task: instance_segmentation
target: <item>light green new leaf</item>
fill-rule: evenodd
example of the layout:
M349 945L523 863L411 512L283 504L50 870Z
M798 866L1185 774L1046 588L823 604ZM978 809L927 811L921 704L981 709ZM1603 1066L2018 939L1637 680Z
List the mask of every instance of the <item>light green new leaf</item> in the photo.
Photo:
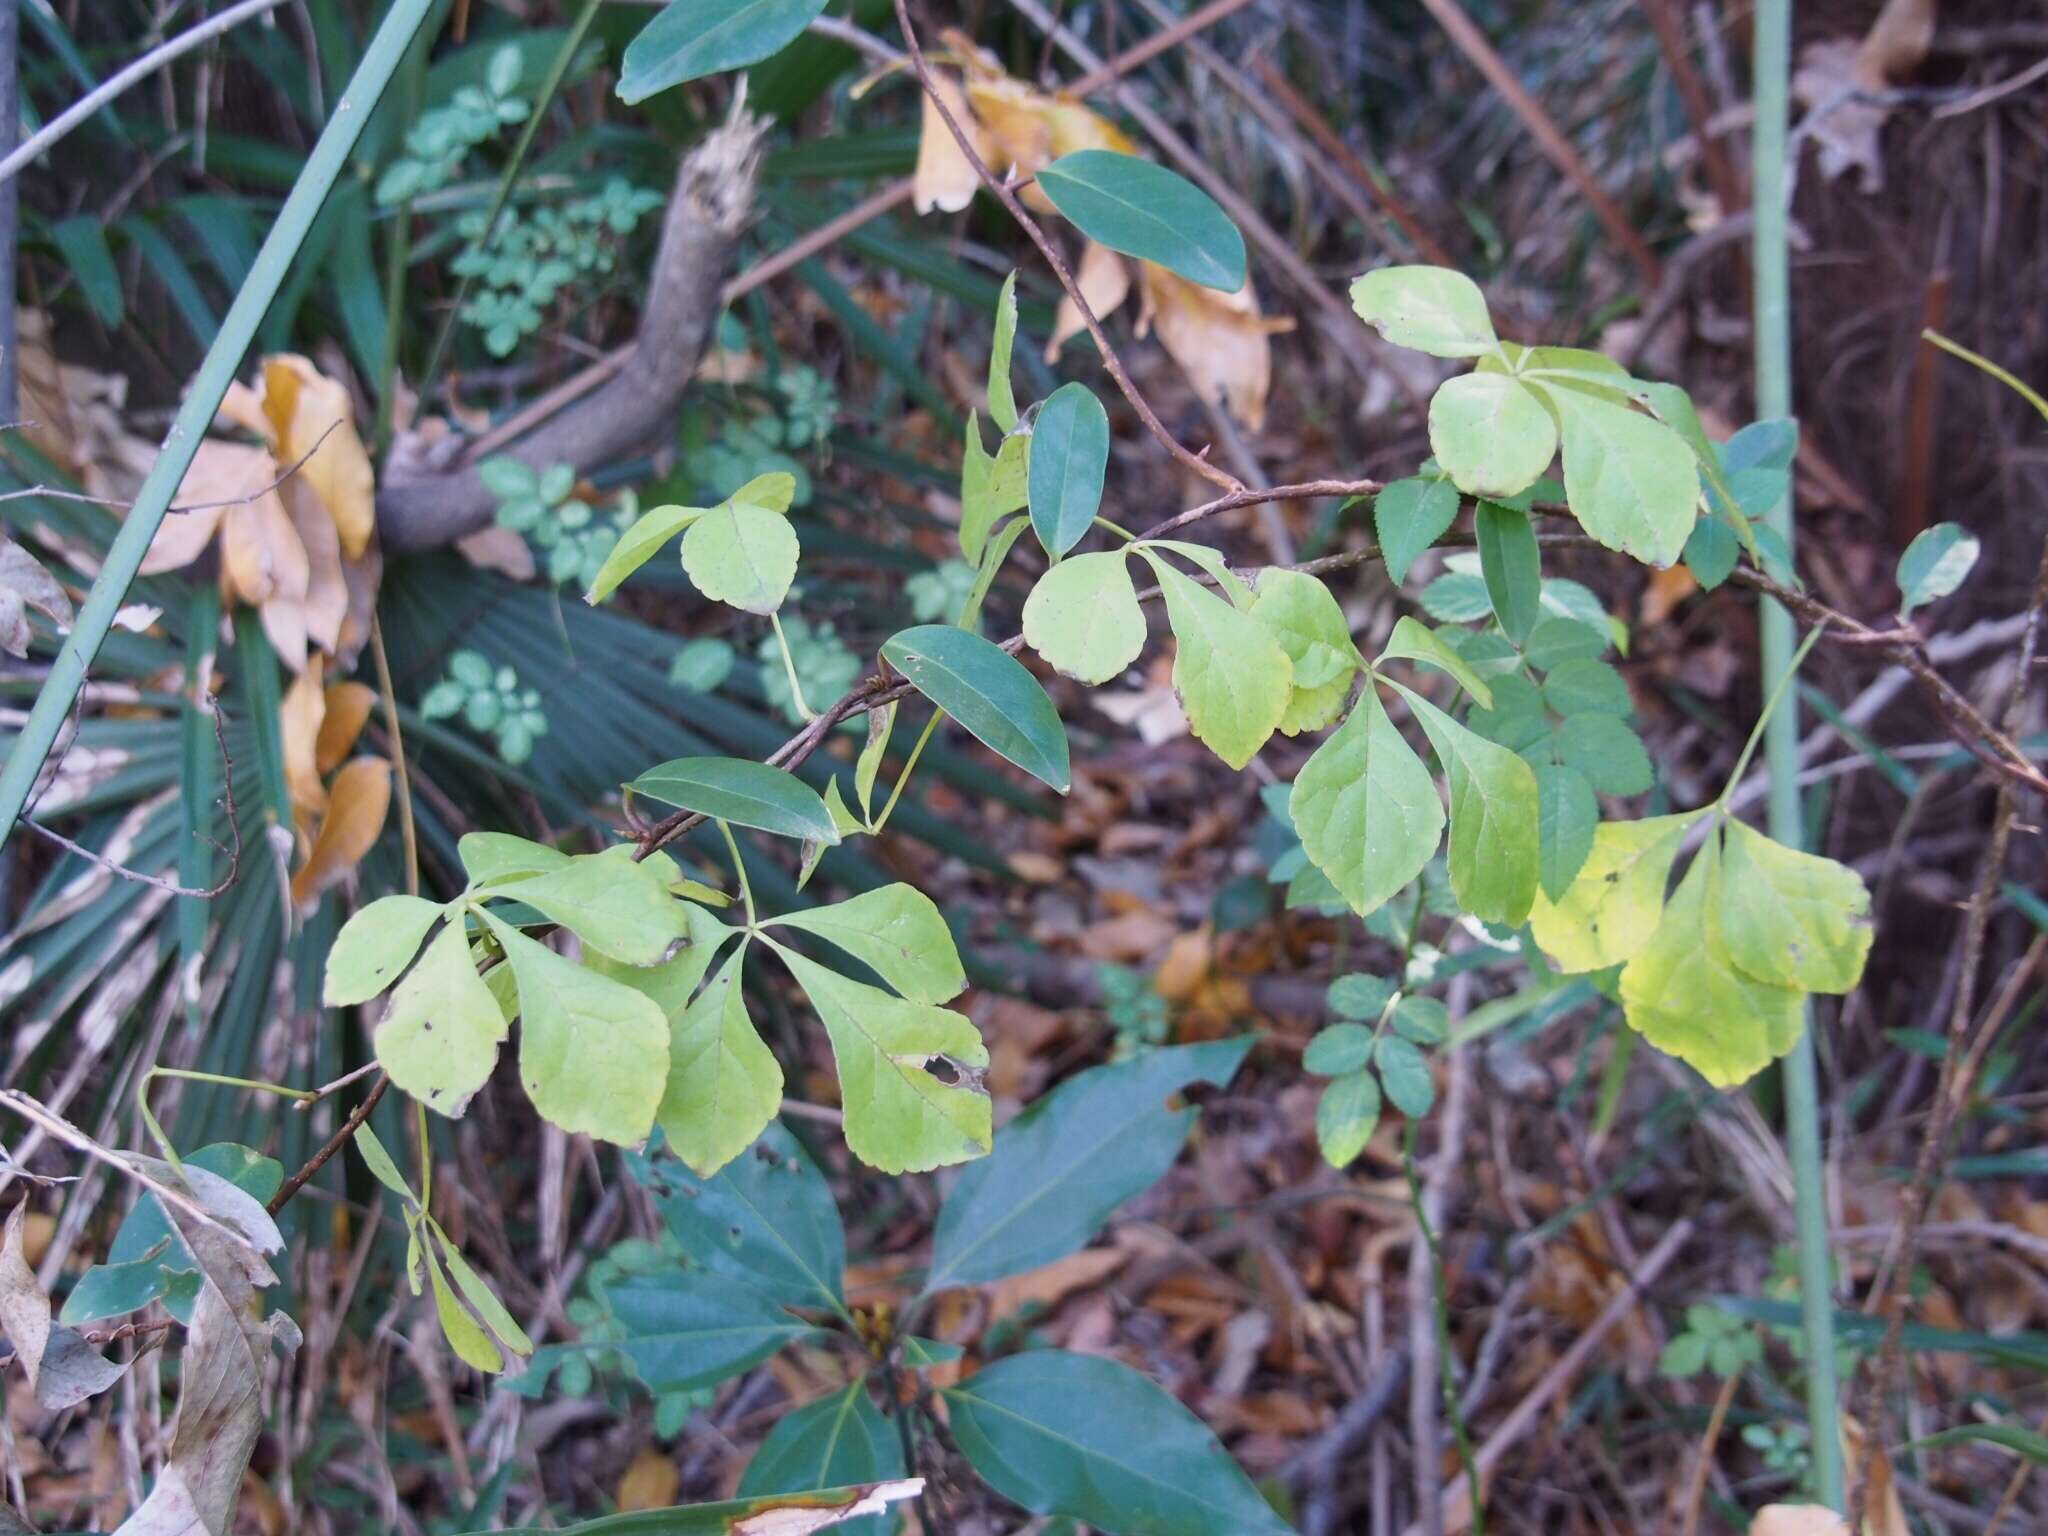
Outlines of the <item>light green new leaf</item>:
M1062 721L1043 687L1017 659L985 637L957 626L932 624L901 631L883 645L881 655L928 698L989 748L1063 794L1071 783L1068 746Z
M1740 1084L1795 1046L1803 1026L1802 992L1753 979L1737 969L1727 953L1719 919L1721 877L1718 837L1710 837L1680 882L1648 943L1628 963L1621 975L1620 993L1628 1025L1658 1048L1689 1063L1717 1088Z
M818 935L865 963L890 986L910 1000L936 1005L945 1003L964 989L967 980L949 928L935 903L917 888L898 882L862 893L835 904L789 914L763 923L763 928L784 927Z
M998 297L988 376L988 404L991 417L999 431L1008 434L1016 427L1019 417L1011 380L1012 355L1018 320L1016 291L1017 275L1014 270L1006 277Z
M994 456L989 455L982 445L977 419L970 412L962 471L962 512L959 535L963 555L971 563L980 565L990 532L999 517L1026 507L1030 434L1006 435Z
M1287 654L1265 626L1148 551L1143 552L1159 581L1177 644L1172 677L1194 735L1234 769L1244 769L1277 727L1289 703L1292 666Z
M1122 550L1075 555L1056 563L1040 577L1027 598L1023 612L1023 630L1028 644L1059 672L1093 686L1117 676L1137 658L1144 646L1148 629Z
M1902 596L1899 616L1903 621L1916 609L1954 592L1970 574L1980 554L1980 540L1957 523L1943 522L1925 529L1912 540L1898 562L1897 579Z
M1482 499L1475 512L1475 528L1482 574L1495 615L1504 633L1519 647L1533 630L1541 614L1541 579L1540 552L1529 516L1521 511Z
M893 729L899 703L892 700L867 712L867 738L856 760L854 778L856 795L864 818L871 822L873 818L872 796Z
M979 1081L989 1057L977 1030L964 1015L931 1005L907 1000L837 974L770 940L815 1007L830 1039L839 1073L847 1146L864 1161L888 1174L927 1170L976 1158L989 1150L992 1134L991 1101ZM944 1058L955 1075L950 1082L929 1070L929 1063Z
M1727 826L1719 921L1729 956L1741 970L1761 980L1807 992L1846 993L1859 983L1872 941L1869 892L1859 874L1841 863L1784 846L1743 824L1731 821Z
M352 1134L352 1140L366 1167L385 1188L400 1197L401 1201L417 1208L418 1198L400 1172L395 1162L367 1123L362 1123Z
M1290 816L1307 855L1359 915L1368 914L1412 881L1435 852L1446 820L1433 775L1391 721L1375 689L1369 686L1344 724L1317 749L1296 777L1289 801Z
M1345 1169L1365 1150L1380 1120L1382 1105L1380 1087L1370 1071L1361 1069L1332 1080L1323 1091L1317 1107L1316 1130L1319 1148L1326 1161L1334 1168Z
M1076 381L1061 386L1042 404L1034 421L1026 471L1027 500L1032 524L1043 547L1055 559L1065 554L1087 534L1101 504L1107 466L1110 435L1106 411L1090 390Z
M471 1096L488 1080L508 1026L492 993L475 971L460 916L450 920L430 943L418 963L394 991L389 1010L374 1032L376 1057L399 1088L445 1116L461 1116Z
M694 1173L708 1178L752 1145L780 1107L784 1081L778 1062L757 1034L746 1009L741 984L745 944L717 970L701 993L680 1012L670 1012L667 1079L655 1117L673 1150Z
M714 757L676 759L644 772L627 787L634 793L727 822L785 836L837 844L841 836L827 806L815 790L785 770L745 759Z
M565 867L573 856L556 849L515 835L493 832L472 832L462 836L458 843L458 855L473 885L502 882L524 875L536 874Z
M1403 582L1411 565L1452 525L1459 507L1458 489L1447 479L1414 477L1396 481L1384 487L1374 501L1374 522L1389 578L1397 584Z
M625 579L656 554L666 542L705 514L706 509L669 504L653 508L643 514L621 536L603 563L585 595L586 602L596 605L613 593Z
M450 1277L487 1328L514 1354L523 1356L532 1354L533 1345L529 1337L501 1301L450 1240L439 1224L430 1216L424 1216L424 1221L438 1242Z
M551 921L574 932L586 948L632 966L655 966L689 932L684 908L672 896L651 863L633 861L631 848L623 846L575 858L559 869L518 880L503 889L489 888L482 894L501 895L531 907Z
M426 1270L430 1280L440 1325L445 1336L458 1357L472 1367L488 1374L500 1373L505 1366L502 1354L481 1326L456 1298L443 1272L439 1258L431 1245L422 1250Z
M1448 674L1467 691L1481 709L1493 708L1493 691L1464 658L1437 635L1411 616L1404 615L1398 619L1386 644L1376 661L1375 667L1389 659L1407 659L1431 666Z
M688 942L669 959L649 966L622 964L597 953L586 953L584 963L595 971L647 995L672 1021L688 1004L722 947L740 931L727 926L703 907L683 902L676 903L686 925Z
M764 616L779 609L794 578L800 553L799 541L785 514L794 494L794 477L784 471L758 476L717 507L705 512L690 525L682 540L681 561L686 574L704 596Z
M637 103L665 88L713 73L741 68L767 58L797 38L825 8L825 0L673 0L626 45L616 92L624 103Z
M1054 206L1089 238L1123 254L1155 263L1194 283L1227 293L1241 290L1247 277L1244 238L1220 205L1207 193L1177 173L1148 160L1108 150L1082 149L1064 155L1039 171L1036 184Z
M1648 944L1660 921L1669 874L1690 825L1702 812L1599 824L1590 852L1563 899L1554 902L1539 892L1528 917L1537 943L1559 970L1570 973L1598 970L1626 961Z
M1534 767L1539 799L1540 882L1543 893L1554 903L1563 899L1590 855L1599 818L1596 794L1586 776L1569 765L1545 764Z
M642 993L565 959L487 912L483 916L503 948L517 984L521 1024L519 1073L527 1094L542 1117L565 1130L628 1146L644 1140L652 1128L668 1073L669 1026L659 1006Z
M1313 575L1274 567L1260 574L1250 614L1271 633L1292 662L1291 685L1298 690L1322 688L1334 682L1350 682L1361 662L1340 606L1327 587Z
M1678 561L1694 525L1700 496L1699 464L1692 450L1678 433L1643 412L1609 402L1582 391L1559 389L1549 395L1561 418L1566 498L1573 515L1599 542L1661 568Z
M1471 279L1451 269L1419 265L1385 267L1356 278L1350 291L1354 311L1389 342L1443 358L1480 357L1498 346L1483 294Z
M1520 380L1499 374L1474 372L1449 380L1437 389L1429 407L1428 424L1432 452L1458 489L1475 496L1509 497L1532 485L1548 467L1557 450L1557 427L1537 394Z
M1210 546L1188 541L1169 539L1154 539L1127 546L1126 554L1159 551L1171 552L1209 575L1233 607L1248 612L1254 601L1253 591L1236 571L1232 570L1222 552Z
M1526 919L1537 890L1540 865L1538 788L1530 765L1518 755L1472 732L1418 693L1397 683L1396 687L1407 700L1444 767L1451 791L1449 869L1453 891L1463 908L1483 920L1517 927Z
M407 895L391 895L373 902L356 912L337 934L327 958L322 999L329 1008L358 1004L382 992L410 963L427 933L446 909L435 903Z

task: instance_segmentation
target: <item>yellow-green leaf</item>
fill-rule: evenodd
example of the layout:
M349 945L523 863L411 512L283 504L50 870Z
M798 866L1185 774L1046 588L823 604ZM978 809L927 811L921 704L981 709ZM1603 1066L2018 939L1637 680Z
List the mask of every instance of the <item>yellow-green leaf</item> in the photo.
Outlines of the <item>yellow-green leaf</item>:
M693 1003L671 1015L668 1078L656 1117L673 1150L697 1175L708 1178L754 1143L780 1106L784 1080L778 1063L757 1033L746 1010L741 984L745 945L718 969Z
M1091 685L1107 682L1129 666L1143 649L1148 628L1122 550L1071 555L1046 571L1033 587L1023 609L1023 629L1028 644L1059 672Z
M1449 380L1438 389L1429 407L1428 427L1431 446L1441 466L1460 490L1471 495L1497 498L1513 496L1531 486L1548 466L1557 451L1557 427L1538 395L1518 379L1494 373L1475 372Z
M1287 654L1265 626L1164 561L1147 549L1142 552L1158 577L1177 644L1172 678L1195 736L1235 770L1246 767L1280 723L1289 702L1292 666Z
M1368 687L1341 728L1318 748L1296 778L1289 801L1290 816L1308 857L1360 916L1370 913L1414 879L1435 852L1446 820L1433 775L1391 721L1374 688Z
M1859 983L1872 941L1868 889L1856 872L1838 862L1789 848L1739 822L1727 824L1720 921L1729 954L1739 968L1760 980L1809 992L1846 993Z
M446 1116L461 1116L471 1096L487 1081L507 1030L505 1019L490 991L475 970L460 916L448 921L394 992L389 1010L374 1032L376 1057L399 1088Z
M1413 690L1394 684L1410 704L1444 768L1450 789L1449 871L1454 894L1467 911L1486 921L1518 927L1527 917L1537 891L1540 863L1538 787L1532 769L1522 757L1472 732Z
M1553 903L1539 890L1528 917L1537 943L1558 969L1570 973L1602 969L1628 960L1648 943L1659 924L1670 870L1689 828L1701 813L1601 823L1578 875L1560 901Z

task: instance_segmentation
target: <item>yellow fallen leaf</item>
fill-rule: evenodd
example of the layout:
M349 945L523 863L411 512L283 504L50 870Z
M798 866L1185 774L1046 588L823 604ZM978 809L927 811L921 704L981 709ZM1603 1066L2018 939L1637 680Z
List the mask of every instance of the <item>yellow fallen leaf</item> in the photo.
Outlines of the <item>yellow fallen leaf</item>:
M672 1459L650 1445L638 1452L621 1477L616 1492L616 1507L621 1512L659 1509L673 1505L680 1486L680 1471Z
M306 863L292 878L292 900L301 909L310 907L323 892L346 878L375 843L383 828L389 808L391 789L391 765L380 757L364 756L349 761L335 776L329 790L329 804Z
M345 386L320 374L307 359L290 353L266 358L263 367L263 409L275 432L276 458L287 467L300 464L296 474L311 486L333 521L343 548L351 558L361 557L375 528L374 473L354 423L353 406Z
M224 597L256 607L276 596L304 598L310 574L305 549L276 490L265 490L224 509L221 524L221 554Z
M456 548L469 563L481 569L497 571L515 581L527 581L535 575L537 567L531 548L524 536L512 529L493 524L456 541Z
M260 491L276 479L275 465L266 449L211 439L202 440L173 501L173 508L189 506L195 510L166 512L138 571L144 575L158 574L191 564L212 540L223 519L226 502Z
M1084 247L1080 263L1075 273L1076 283L1092 312L1100 321L1121 306L1128 294L1131 284L1130 264L1124 257L1097 242L1089 241ZM1066 340L1085 329L1085 322L1071 297L1062 297L1053 330L1044 355L1047 362L1055 361Z
M1222 405L1253 431L1262 427L1271 377L1270 335L1293 329L1293 320L1263 318L1249 278L1236 293L1227 294L1187 281L1151 262L1139 263L1140 310L1136 334L1142 337L1152 330L1203 398Z
M280 493L308 559L308 585L303 601L303 630L307 639L329 653L335 650L349 606L349 594L343 571L343 551L338 531L311 486L295 478L283 486Z
M286 783L297 821L305 827L329 804L319 760L319 740L323 728L326 705L321 659L316 653L285 691L279 706L280 728Z
M918 154L913 177L913 206L919 214L936 211L955 212L969 206L980 178L940 114L930 92L923 97L923 114ZM977 122L958 83L948 75L934 74L933 85L985 163L993 158L993 146L986 130Z
M350 680L328 684L324 691L324 714L317 734L315 756L317 770L323 777L336 769L354 746L377 700L376 691L364 683Z

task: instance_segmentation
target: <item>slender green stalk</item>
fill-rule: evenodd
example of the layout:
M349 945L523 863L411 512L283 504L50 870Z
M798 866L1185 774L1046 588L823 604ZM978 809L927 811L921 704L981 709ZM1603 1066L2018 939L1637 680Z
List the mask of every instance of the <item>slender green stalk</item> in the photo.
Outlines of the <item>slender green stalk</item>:
M715 823L728 849L742 896L749 930L754 929L758 922L755 904L742 855L728 824L720 818Z
M1823 1174L1817 1073L1809 1002L1799 1040L1784 1064L1787 1131L1794 1186L1806 1393L1816 1492L1821 1502L1839 1511L1845 1504L1828 1220ZM1792 413L1786 153L1791 42L1791 0L1758 0L1753 23L1753 155L1756 409L1763 419ZM1770 716L1765 728L1765 755L1769 776L1768 822L1771 836L1790 847L1803 844L1803 818L1798 780L1799 710L1794 692ZM1764 676L1777 683L1794 672L1792 615L1774 600L1765 599L1760 617ZM1795 516L1789 495L1765 516L1791 550Z
M786 675L798 713L806 723L816 718L816 713L807 705L794 663L793 657L778 613L770 613L771 625L781 653Z
M18 818L179 485L267 311L432 0L395 0L316 144L211 345L160 452L120 530L0 774L0 827L10 832Z

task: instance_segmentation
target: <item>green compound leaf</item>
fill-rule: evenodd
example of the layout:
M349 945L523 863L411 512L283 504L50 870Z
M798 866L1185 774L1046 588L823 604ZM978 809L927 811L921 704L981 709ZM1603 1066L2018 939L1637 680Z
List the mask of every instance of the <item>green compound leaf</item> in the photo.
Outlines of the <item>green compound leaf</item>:
M1973 570L1980 553L1980 540L1957 523L1945 522L1930 526L1915 537L1899 560L1897 579L1903 600L1898 614L1903 621L1916 609L1954 592Z
M706 514L706 509L671 504L656 507L643 514L620 537L600 567L585 595L585 601L593 605L604 601L637 569L656 554L666 542Z
M1272 567L1260 574L1249 614L1272 634L1292 663L1290 682L1295 689L1318 689L1335 682L1349 683L1362 662L1338 602L1321 580L1306 573Z
M1118 1206L1149 1188L1173 1166L1193 1130L1197 1114L1193 1107L1169 1108L1169 1097L1198 1081L1224 1086L1250 1050L1252 1036L1148 1051L1136 1057L1083 1072L1035 1102L1003 1128L992 1155L965 1168L940 1211L926 1291L999 1280L1053 1262L1084 1247Z
M1393 980L1366 973L1351 973L1337 978L1330 983L1326 991L1326 1003L1331 1012L1341 1019L1351 1020L1376 1021L1398 991Z
M1540 617L1542 584L1539 547L1528 514L1484 499L1475 510L1475 527L1482 574L1495 615L1508 638L1519 646L1527 639Z
M1583 771L1599 792L1612 795L1628 795L1646 792L1654 782L1653 767L1641 739L1625 721L1615 715L1594 713L1569 716L1556 731L1557 747L1564 762Z
M486 911L483 918L505 951L517 987L521 1028L519 1076L537 1112L559 1128L625 1146L643 1141L652 1128L668 1074L669 1027L660 1007L640 992L563 958Z
M1416 478L1399 480L1382 488L1374 503L1375 527L1389 578L1397 584L1402 583L1415 560L1436 542L1455 520L1459 505L1458 489L1446 477Z
M1350 291L1354 311L1391 343L1446 358L1479 357L1494 350L1498 344L1483 295L1470 278L1451 269L1419 265L1382 268L1355 279Z
M653 966L689 932L685 909L670 895L663 879L650 862L634 862L631 848L624 845L596 854L577 857L553 871L516 880L509 888L486 888L483 894L513 898L576 934L587 948L629 966Z
M474 967L461 917L450 919L394 993L388 1013L375 1029L374 1046L378 1060L399 1088L445 1116L460 1117L470 1098L488 1079L507 1031L505 1015Z
M1418 693L1398 683L1394 685L1408 702L1444 767L1450 790L1449 870L1453 891L1464 909L1483 920L1514 927L1526 920L1536 892L1540 865L1538 786L1529 764L1517 754L1470 731Z
M1569 508L1587 532L1604 544L1660 568L1678 560L1694 527L1700 492L1699 461L1681 436L1649 415L1578 390L1561 389L1548 392L1562 422L1565 491Z
M441 905L411 896L392 894L357 910L336 936L327 958L322 999L328 1007L344 1007L363 1002L385 990L412 960L427 933L445 910Z
M1001 517L1027 506L1028 455L1033 436L1027 434L1006 435L993 457L982 446L978 420L971 414L967 425L962 474L962 513L959 536L963 556L971 563L981 563L990 532Z
M1371 1060L1374 1032L1363 1024L1352 1022L1340 1022L1324 1028L1311 1039L1302 1056L1302 1069L1314 1075L1335 1078L1363 1069Z
M704 512L690 524L681 544L681 563L690 580L705 597L765 616L779 609L794 578L800 554L799 541L785 514L795 493L795 478L787 472L775 472L756 477L719 506Z
M759 1037L748 1014L741 985L745 944L716 971L698 996L679 1009L664 1009L669 1024L666 1080L655 1118L676 1155L695 1173L708 1178L753 1144L779 1109L785 1079L774 1056Z
M963 1014L902 998L838 975L769 939L815 1007L830 1039L839 1072L847 1145L860 1159L890 1174L928 1170L978 1157L989 1150L992 1132L991 1103L979 1080L989 1058L977 1030ZM930 1063L943 1059L950 1066L951 1080L931 1072Z
M1610 636L1602 629L1579 619L1553 616L1544 618L1534 629L1523 647L1523 655L1530 665L1540 671L1547 671L1570 661L1602 658L1611 643Z
M1416 1044L1399 1035L1387 1034L1378 1039L1373 1059L1387 1100L1412 1120L1426 1115L1435 1102L1435 1086L1426 1058Z
M1861 877L1843 864L1784 846L1743 824L1731 821L1727 825L1719 920L1727 952L1739 969L1760 980L1808 992L1847 993L1859 983L1873 938L1869 917L1870 895Z
M1558 715L1568 717L1581 714L1606 714L1624 718L1633 712L1633 702L1626 681L1614 667L1598 659L1578 658L1557 664L1545 680L1542 691L1545 702Z
M1557 452L1557 428L1539 395L1520 380L1500 374L1476 372L1451 379L1438 389L1429 407L1428 422L1431 449L1458 489L1470 495L1497 498L1521 493L1541 476Z
M1295 780L1289 803L1290 815L1308 857L1359 915L1369 914L1413 880L1436 851L1446 820L1433 776L1392 722L1374 689L1368 688L1345 722L1309 759Z
M1599 824L1582 868L1561 901L1539 894L1528 918L1538 945L1560 971L1572 973L1604 969L1630 959L1649 942L1661 919L1668 876L1689 828L1703 812Z
M1039 1348L999 1361L945 1393L952 1433L973 1467L1003 1496L1039 1515L1066 1516L1114 1536L1285 1536L1289 1530L1206 1426L1167 1392L1127 1366L1106 1358Z
M966 987L966 977L949 928L934 901L916 888L899 882L868 891L840 902L786 915L761 924L764 929L784 927L818 935L869 966L892 988L913 1001L936 1005L946 1003Z
M1597 798L1589 780L1574 767L1545 763L1534 768L1539 804L1540 881L1543 894L1553 902L1562 901L1589 857L1599 819Z
M1016 290L1017 275L1014 269L1006 278L998 296L992 346L989 364L987 397L990 415L998 430L1006 434L1015 430L1019 417L1011 380L1012 355L1018 322Z
M1048 554L1056 558L1067 553L1088 531L1100 507L1108 459L1110 426L1102 405L1084 385L1074 381L1058 388L1040 408L1033 426L1027 469L1027 499L1034 530Z
M1158 578L1176 640L1173 683L1188 716L1191 732L1232 768L1243 770L1277 727L1289 704L1292 667L1287 654L1265 626L1146 549L1141 551Z
M899 632L883 645L881 655L921 692L990 749L1063 794L1071 784L1068 745L1063 725L1045 689L1015 657L979 634L950 625L925 625Z
M1059 672L1093 686L1117 676L1139 656L1146 640L1147 624L1129 573L1126 555L1121 550L1076 555L1056 563L1038 579L1023 608L1023 631L1030 646Z
M1037 184L1054 206L1088 237L1118 252L1157 264L1197 284L1230 294L1242 288L1246 278L1246 250L1242 234L1212 197L1181 175L1142 158L1100 149L1082 149L1062 156L1038 172Z
M1430 666L1449 675L1463 687L1481 709L1492 709L1493 691L1464 658L1435 633L1410 616L1405 615L1397 619L1392 632L1374 666L1391 659L1406 659Z
M1680 882L1648 943L1628 962L1621 975L1620 992L1627 1023L1650 1043L1690 1064L1717 1088L1738 1085L1793 1048L1803 1027L1803 992L1750 978L1735 967L1723 941L1719 912L1722 903L1719 837L1710 837Z
M673 760L645 772L627 786L633 793L734 824L798 839L814 839L836 846L841 836L820 794L787 771L749 760L723 757L697 757Z
M741 68L768 58L798 37L825 9L825 0L673 0L626 45L616 92L624 103L635 104L666 88L713 73Z
M794 1411L781 1419L760 1444L737 1487L741 1497L809 1493L817 1490L902 1477L905 1471L901 1435L873 1403L864 1375L844 1388ZM832 1528L837 1536L885 1536L900 1524L896 1516L887 1513L850 1520Z
M1382 1111L1382 1097L1378 1083L1369 1070L1360 1069L1333 1080L1326 1086L1317 1105L1316 1126L1318 1145L1325 1160L1334 1168L1345 1169L1363 1153L1378 1125Z

